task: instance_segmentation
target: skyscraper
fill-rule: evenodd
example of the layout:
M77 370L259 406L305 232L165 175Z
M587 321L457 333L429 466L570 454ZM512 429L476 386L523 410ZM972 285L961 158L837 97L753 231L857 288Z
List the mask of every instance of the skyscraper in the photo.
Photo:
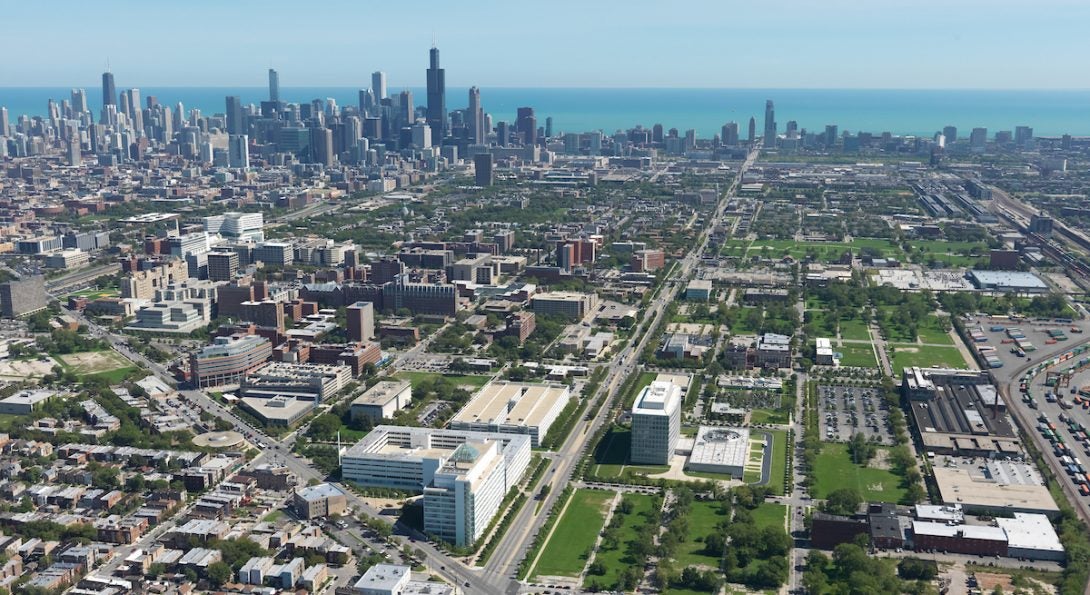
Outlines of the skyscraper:
M749 121L748 130L748 142L752 144L756 139L756 124L755 117L751 117Z
M233 135L237 135L242 133L242 107L240 98L237 96L226 96L226 125L228 134Z
M8 111L6 107L0 107L0 136L9 136L9 118Z
M529 146L537 145L537 131L536 118L532 107L517 107L516 133L522 137L524 145Z
M491 153L479 153L474 155L475 181L476 185L484 187L492 185L494 180L493 175L493 158Z
M412 92L408 90L403 90L399 96L399 117L401 126L411 126L415 121L415 113L413 105L413 97Z
M248 136L244 134L231 134L229 137L228 166L232 168L244 168L248 167Z
M957 141L957 130L956 126L952 126L948 125L943 128L943 134L946 140L947 146Z
M271 68L268 70L269 86L269 101L275 103L280 101L279 82L279 76L277 71Z
M386 73L382 71L376 71L371 74L372 83L371 88L377 101L387 98L387 92Z
M824 140L825 146L830 148L834 146L836 142L838 134L838 127L835 125L826 125L825 129Z
M445 99L445 70L439 67L439 50L433 46L430 51L430 65L426 72L427 76L427 123L431 127L433 139L438 142L446 136L448 126Z
M553 135L553 118L550 116L546 118L545 129L545 137L550 139Z
M474 86L469 89L469 99L467 111L467 122L469 130L469 134L472 142L479 144L484 144L486 140L487 135L484 129L484 116L480 101L480 92L478 88Z
M734 146L738 144L739 136L739 128L737 122L731 121L723 126L721 132L721 143L728 146Z
M77 89L72 89L71 94L72 108L74 112L79 113L88 112L88 107L85 90L81 88Z
M143 117L140 98L140 90L137 88L133 88L126 91L128 109L127 114L138 137L144 135L143 124Z
M764 133L763 138L765 147L770 148L775 146L777 131L777 125L775 119L774 105L772 100L768 99L766 102L764 121Z
M102 84L103 106L110 105L116 105L118 96L116 90L113 73L109 72L105 72L102 76Z

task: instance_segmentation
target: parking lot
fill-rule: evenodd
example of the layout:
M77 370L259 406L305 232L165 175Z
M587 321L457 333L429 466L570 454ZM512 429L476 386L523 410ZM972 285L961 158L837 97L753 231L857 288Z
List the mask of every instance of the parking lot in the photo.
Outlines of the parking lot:
M829 442L846 442L856 433L863 433L867 440L886 445L893 445L887 406L875 388L820 385L818 389L819 403L819 414L822 426L821 435L823 440Z
M1090 329L1090 321L1085 320L1065 321L1058 321L1054 319L1042 319L1038 320L1023 318L1013 319L1008 317L990 316L972 316L966 320L966 330L979 329L986 340L969 344L971 350L978 351L982 348L997 357L1006 369L1018 368L1026 364L1041 360L1066 349L1072 344L1083 340ZM1032 349L1022 349L1019 356L1019 346L1028 342ZM1049 331L1062 333L1061 338L1050 336ZM1011 335L1020 335L1025 337L1016 340ZM997 375L1006 376L1001 372L997 371Z

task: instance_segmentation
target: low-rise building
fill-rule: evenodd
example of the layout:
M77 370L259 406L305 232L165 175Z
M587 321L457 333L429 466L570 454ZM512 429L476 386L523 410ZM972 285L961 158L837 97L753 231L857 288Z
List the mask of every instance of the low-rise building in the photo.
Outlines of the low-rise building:
M386 380L377 383L351 402L350 409L350 414L353 419L367 417L376 422L385 419L392 418L395 413L411 404L412 398L411 382L403 380Z
M346 495L337 487L328 483L324 483L297 490L293 496L293 507L300 518L311 519L344 513L347 507Z
M554 421L570 400L570 390L566 385L505 382L492 382L482 388L451 420L448 426L452 429L530 435L533 447L538 447Z

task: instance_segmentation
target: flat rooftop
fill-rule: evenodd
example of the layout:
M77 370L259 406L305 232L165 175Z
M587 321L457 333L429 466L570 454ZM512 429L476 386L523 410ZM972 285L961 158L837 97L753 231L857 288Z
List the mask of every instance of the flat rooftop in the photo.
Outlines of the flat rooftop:
M749 455L749 430L745 428L732 428L700 426L694 441L688 463L705 466L744 467Z
M1008 548L1017 548L1044 551L1063 552L1064 548L1061 544L1053 526L1047 516L1038 514L1020 513L1015 513L1012 518L996 518L996 524L1007 532Z
M1026 511L1038 512L1052 516L1059 513L1059 508L1053 500L1047 488L1039 484L1028 483L1028 474L1023 474L1017 477L1000 476L1001 481L1019 480L1027 483L1000 483L992 473L958 467L947 467L936 464L933 468L933 473L944 503L999 510Z
M570 397L570 391L567 386L558 384L546 384L503 382L492 382L485 386L451 419L451 423L476 423L505 424L523 426L538 426L554 411L558 402L567 403Z
M393 399L403 391L411 387L411 383L406 380L390 380L378 382L358 397L352 401L352 405L384 405Z

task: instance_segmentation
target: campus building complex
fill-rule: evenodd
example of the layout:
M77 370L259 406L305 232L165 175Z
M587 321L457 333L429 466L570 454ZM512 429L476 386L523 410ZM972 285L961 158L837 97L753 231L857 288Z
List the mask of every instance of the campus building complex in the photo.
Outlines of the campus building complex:
M458 545L470 544L479 538L497 511L504 496L522 477L529 463L531 452L531 439L525 435L393 426L379 426L342 455L342 476L344 480L368 487L383 487L424 493L424 530Z

